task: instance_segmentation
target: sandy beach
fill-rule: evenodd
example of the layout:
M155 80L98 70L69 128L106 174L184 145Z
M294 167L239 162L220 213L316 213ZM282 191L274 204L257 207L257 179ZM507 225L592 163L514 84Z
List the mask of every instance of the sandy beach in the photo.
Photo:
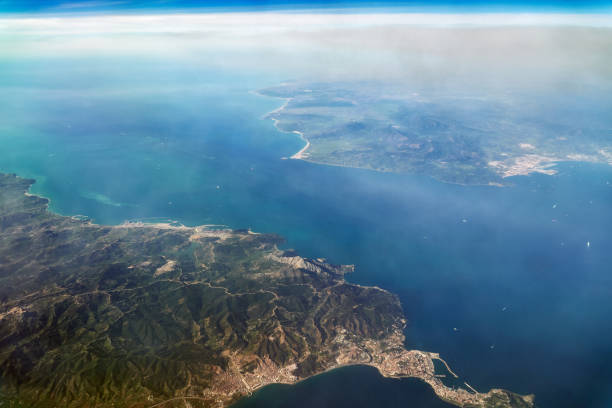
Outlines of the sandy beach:
M290 131L284 131L278 127L279 120L270 116L284 110L288 105L293 98L279 98L286 101L279 107L267 113L263 118L268 118L272 120L276 129L284 133L294 133L300 136L300 137L306 144L304 147L290 157L290 159L297 159L304 160L308 158L307 150L310 146L309 140L305 138L304 134L301 132L296 130ZM252 93L261 96L271 97L270 96L262 94L256 91L251 91Z
M310 142L305 138L303 133L298 131L293 131L293 133L300 135L301 139L305 141L306 145L300 150L289 158L294 159L306 159L308 158L308 154L306 152L307 150L310 146Z

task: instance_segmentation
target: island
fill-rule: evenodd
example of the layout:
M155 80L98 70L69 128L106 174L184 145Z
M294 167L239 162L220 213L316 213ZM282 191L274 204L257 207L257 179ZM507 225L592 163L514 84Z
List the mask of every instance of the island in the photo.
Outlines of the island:
M0 173L0 403L5 407L193 407L226 406L272 382L291 384L333 368L349 365L371 365L388 377L414 377L426 382L441 399L462 407L533 407L533 396L523 396L498 388L481 394L468 386L453 388L445 386L433 365L439 354L404 348L404 333L406 322L398 297L385 290L348 283L344 277L353 267L332 265L321 259L308 259L278 247L282 239L275 235L202 226L190 227L173 224L126 223L115 226L98 225L82 216L63 216L49 212L47 199L27 193L34 180Z
M572 94L522 93L507 90L503 92L495 91L419 89L391 82L349 81L343 82L290 82L257 91L261 95L285 99L285 104L267 115L281 131L300 134L307 145L291 157L321 164L359 168L388 172L425 174L444 182L467 185L509 185L508 177L533 173L556 175L555 165L560 162L584 162L612 164L611 123L604 104L595 98L577 102ZM589 108L574 109L578 105Z

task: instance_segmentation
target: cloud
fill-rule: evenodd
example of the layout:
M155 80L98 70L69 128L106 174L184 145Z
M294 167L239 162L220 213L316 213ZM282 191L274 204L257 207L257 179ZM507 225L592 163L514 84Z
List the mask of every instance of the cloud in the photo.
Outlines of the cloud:
M0 54L4 57L51 57L76 55L80 58L95 57L135 57L185 63L200 66L246 69L259 72L286 72L287 78L301 76L368 79L386 77L404 80L430 79L438 84L449 79L469 76L479 78L494 77L497 83L506 84L510 78L530 80L563 81L581 76L612 78L612 58L607 51L612 47L612 16L591 14L400 14L320 14L261 12L257 13L225 13L85 16L73 17L0 18Z
M22 33L60 35L139 33L203 33L213 31L239 32L284 31L309 31L325 29L386 26L417 27L556 27L560 26L589 27L612 27L612 16L607 14L573 14L475 13L468 14L400 13L347 14L252 12L248 13L216 13L153 15L113 15L70 17L0 18L0 29L17 30ZM57 7L66 9L87 7L91 8L126 2L118 1L97 1L65 3Z

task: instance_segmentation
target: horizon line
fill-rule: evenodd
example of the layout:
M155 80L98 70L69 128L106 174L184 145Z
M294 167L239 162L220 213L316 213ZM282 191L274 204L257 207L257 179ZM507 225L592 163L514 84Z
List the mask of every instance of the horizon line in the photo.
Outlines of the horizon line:
M568 4L560 4L548 1L527 3L507 1L496 1L486 4L477 0L460 4L456 2L448 0L433 3L413 2L356 1L351 4L340 2L323 3L319 1L304 3L273 2L262 5L241 2L203 5L179 4L156 6L134 4L131 0L99 0L58 2L47 7L33 8L11 8L11 0L0 1L0 17L17 16L39 16L43 15L68 16L112 15L121 14L129 15L140 14L154 15L181 14L208 14L251 13L324 14L367 14L371 13L398 14L560 14L593 14L612 15L612 1L581 2Z
M401 26L424 27L489 28L498 27L561 27L566 26L608 28L612 28L612 15L591 13L531 13L521 12L425 13L421 12L403 13L394 12L360 13L289 13L281 11L261 10L261 11L178 13L105 13L68 15L48 14L0 16L0 31L15 28L25 29L21 34L60 32L67 34L113 32L117 33L138 32L158 32L161 24L166 32L196 32L205 31L225 26L232 29L251 26L274 26L290 28L321 26L335 27L395 25Z

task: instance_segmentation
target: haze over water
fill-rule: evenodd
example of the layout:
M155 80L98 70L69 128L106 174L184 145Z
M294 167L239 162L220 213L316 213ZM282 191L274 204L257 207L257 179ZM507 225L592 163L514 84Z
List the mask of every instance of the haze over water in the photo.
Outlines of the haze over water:
M357 266L349 281L382 287L399 295L408 319L406 346L440 353L463 379L480 391L499 386L520 393L534 393L540 407L604 407L612 404L611 365L612 261L612 166L562 163L556 176L534 175L512 178L512 187L462 186L441 183L422 175L401 175L283 160L304 146L296 135L279 132L264 115L284 102L251 92L290 79L307 78L292 59L272 69L251 70L256 52L249 49L238 57L220 57L220 51L208 49L197 57L170 49L151 56L74 54L37 55L9 49L0 62L0 86L5 100L0 106L0 170L38 179L33 191L51 199L51 209L65 215L84 214L99 223L117 224L127 220L174 220L187 225L216 224L281 234L299 254ZM411 406L429 407L435 398L427 388L402 380L383 380L372 370L359 368L328 374L333 384L346 384L346 378L357 376L363 398L344 401L348 404L373 404L365 389L403 396L384 400L391 406L401 404L408 388L423 399ZM556 86L573 90L587 100L605 100L607 70L570 82L557 81ZM289 407L304 403L304 390L316 390L311 382L297 385L294 393L272 388L243 403L254 406L280 395ZM336 405L345 391L340 385L321 402ZM440 85L417 66L413 69L415 88L422 79ZM575 62L561 61L570 65L554 78L566 80ZM269 57L276 63L296 54L286 53ZM52 49L64 40L51 39ZM74 51L74 38L66 49ZM374 68L363 64L363 73ZM31 38L23 42L33 48Z

